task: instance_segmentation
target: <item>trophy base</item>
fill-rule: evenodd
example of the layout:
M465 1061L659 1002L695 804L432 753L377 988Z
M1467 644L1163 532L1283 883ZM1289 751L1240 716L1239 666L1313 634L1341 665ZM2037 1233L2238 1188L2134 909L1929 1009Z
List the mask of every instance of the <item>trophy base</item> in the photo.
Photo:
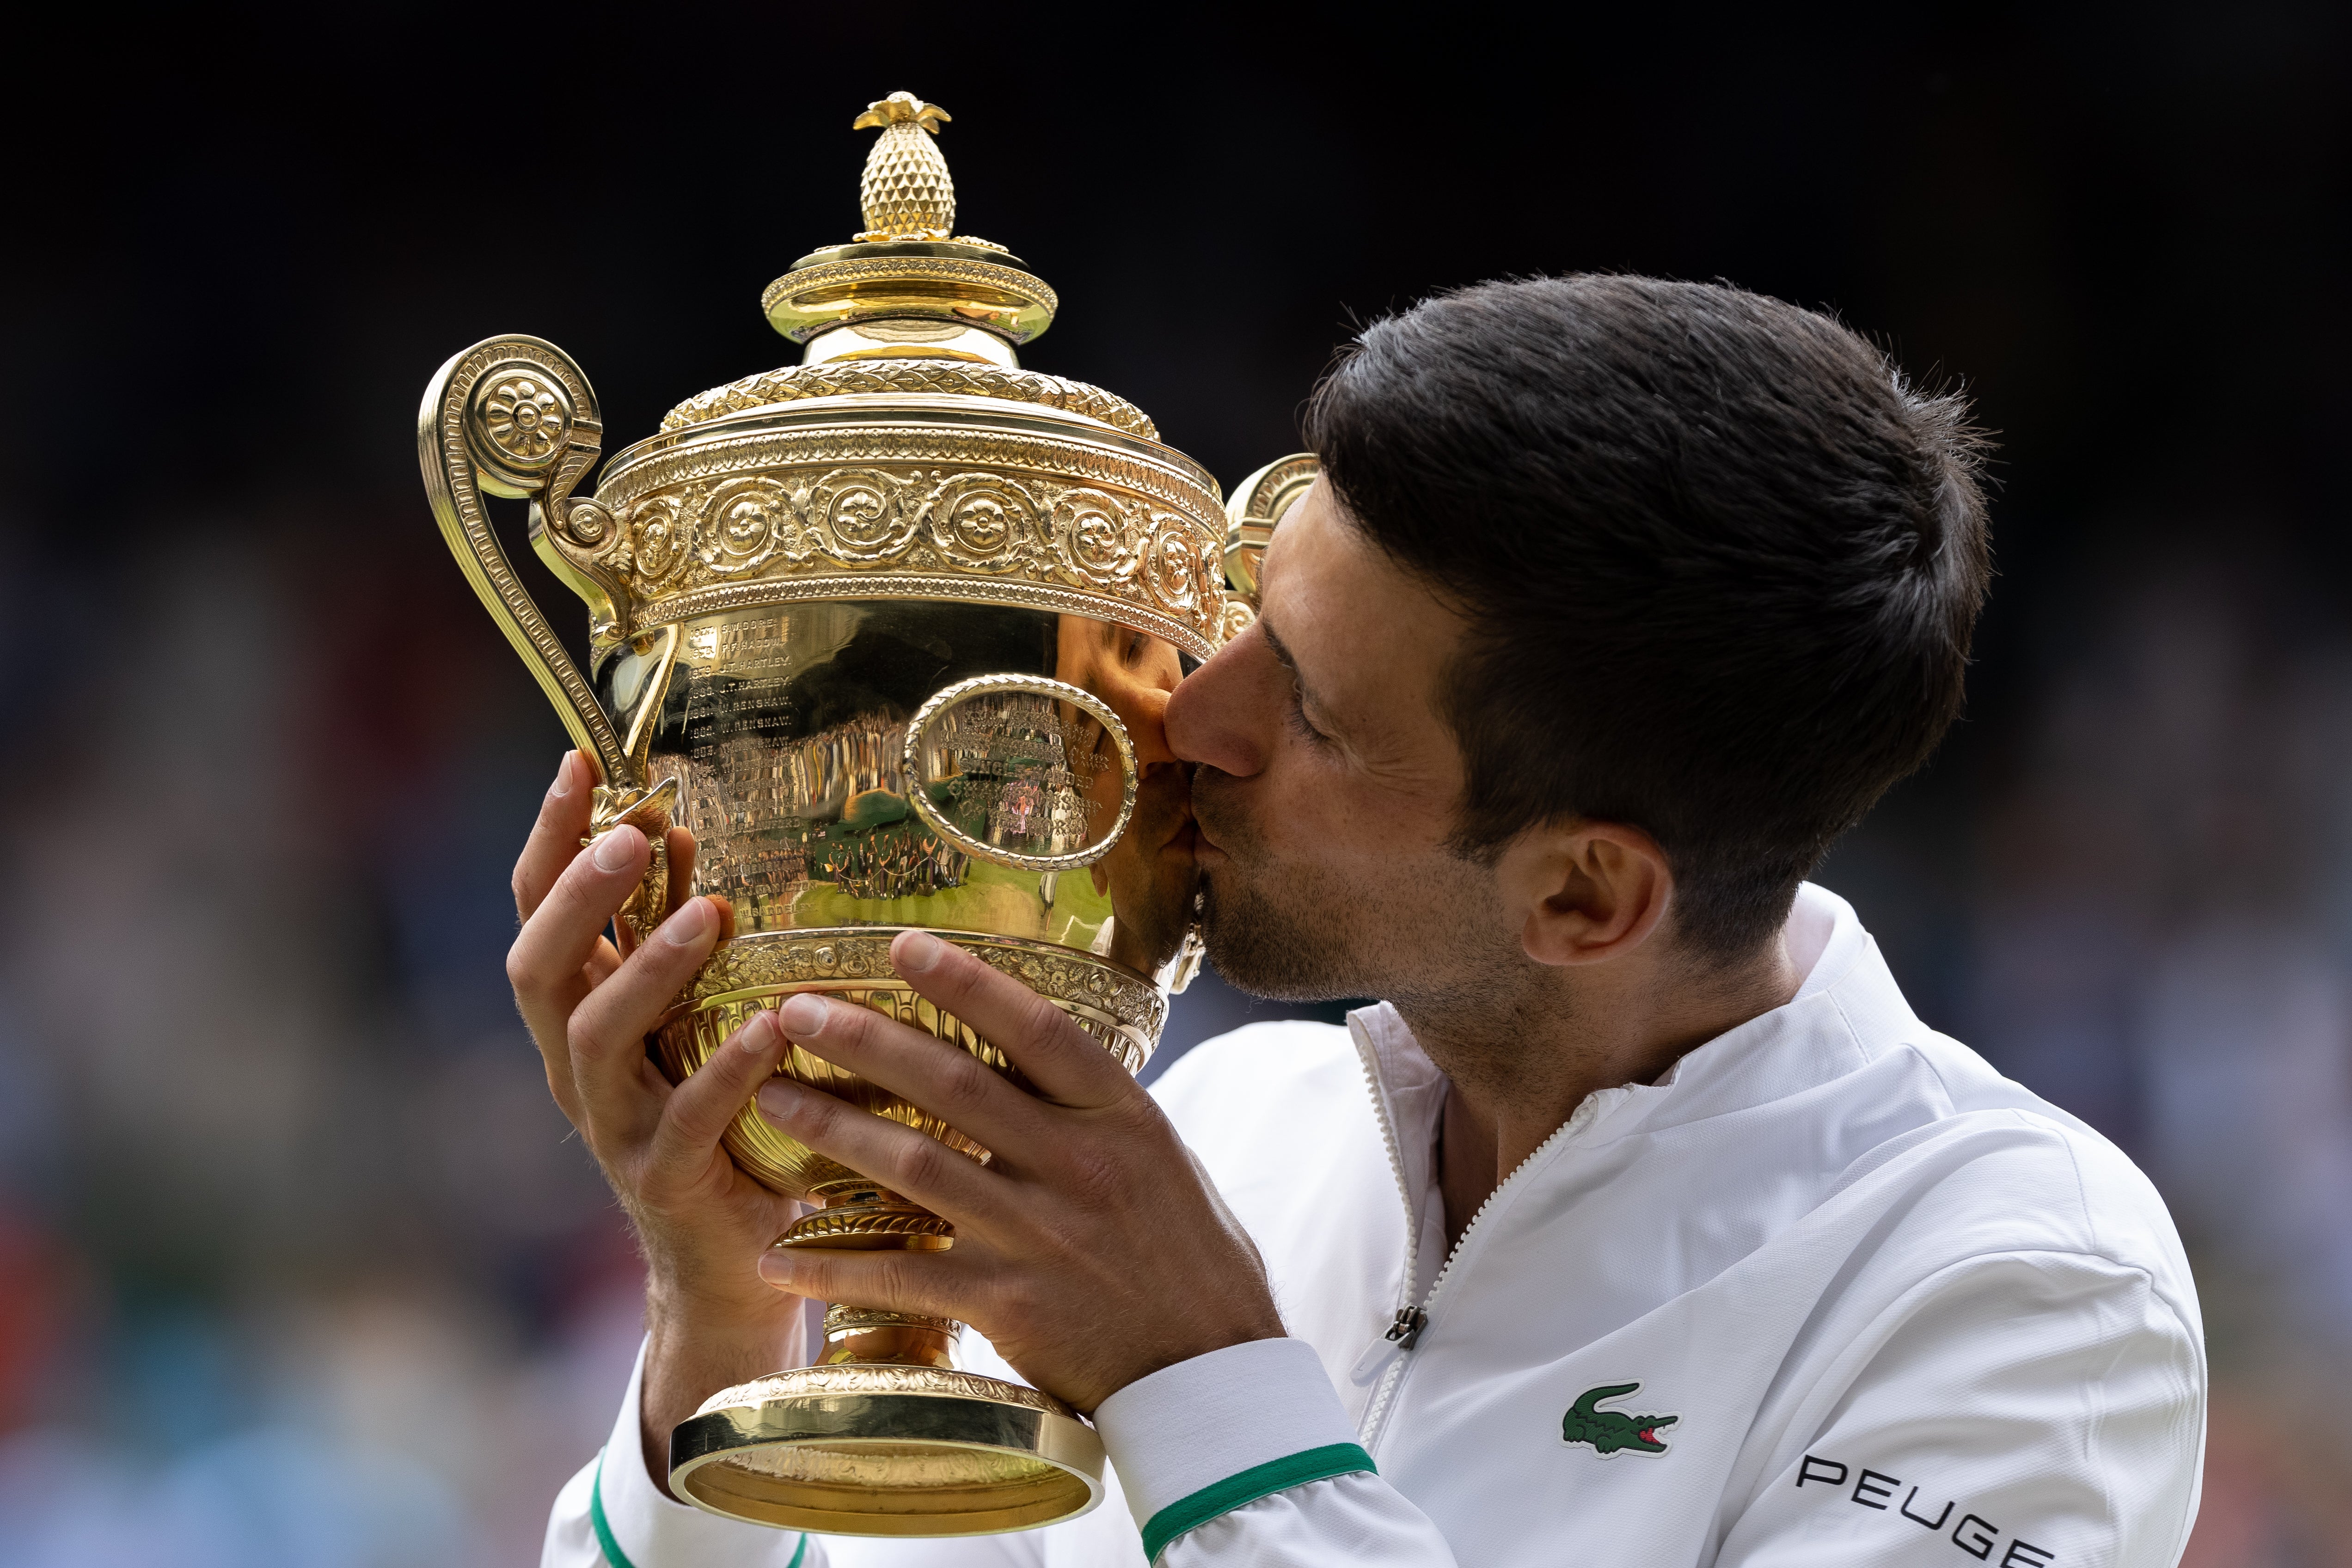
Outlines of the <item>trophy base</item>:
M1101 1499L1105 1451L1093 1429L1061 1403L1031 1388L940 1367L864 1363L812 1366L764 1378L717 1394L671 1435L670 1483L675 1494L714 1514L774 1527L834 1534L892 1537L946 1537L1000 1533L1040 1527L1085 1513Z

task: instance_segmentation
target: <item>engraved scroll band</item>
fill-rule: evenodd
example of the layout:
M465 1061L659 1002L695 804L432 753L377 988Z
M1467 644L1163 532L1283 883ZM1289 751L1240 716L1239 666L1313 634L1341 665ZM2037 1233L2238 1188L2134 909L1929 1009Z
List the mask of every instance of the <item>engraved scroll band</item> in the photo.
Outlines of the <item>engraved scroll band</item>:
M1073 430L960 429L919 424L844 426L729 423L669 437L681 445L633 449L606 472L597 501L615 521L592 546L567 533L556 542L569 560L614 577L635 606L631 625L641 629L721 608L812 597L936 597L1031 605L1139 626L1202 658L1221 645L1225 598L1223 510L1205 475L1106 430L1097 443ZM814 595L804 584L868 574L895 581Z

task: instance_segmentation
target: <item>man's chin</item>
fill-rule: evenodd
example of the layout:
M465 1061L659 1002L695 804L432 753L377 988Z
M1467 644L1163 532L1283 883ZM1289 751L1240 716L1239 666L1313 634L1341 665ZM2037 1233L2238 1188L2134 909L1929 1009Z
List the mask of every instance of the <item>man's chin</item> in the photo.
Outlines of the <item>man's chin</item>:
M1363 985L1353 978L1337 944L1328 944L1304 921L1273 908L1267 901L1236 886L1224 856L1202 860L1202 937L1209 963L1226 983L1247 994L1264 999L1291 1002L1321 1002L1359 998L1366 994Z

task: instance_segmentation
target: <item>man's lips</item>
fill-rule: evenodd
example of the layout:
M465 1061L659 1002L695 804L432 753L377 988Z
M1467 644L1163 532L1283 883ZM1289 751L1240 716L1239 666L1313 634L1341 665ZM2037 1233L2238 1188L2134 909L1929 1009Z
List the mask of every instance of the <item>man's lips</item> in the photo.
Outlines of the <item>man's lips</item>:
M1232 854L1218 840L1208 825L1211 818L1234 803L1225 797L1218 786L1229 786L1230 782L1221 778L1212 781L1206 768L1195 772L1190 798L1191 814L1195 828L1196 854L1202 857L1213 856L1230 860ZM1239 816L1237 811L1227 815Z

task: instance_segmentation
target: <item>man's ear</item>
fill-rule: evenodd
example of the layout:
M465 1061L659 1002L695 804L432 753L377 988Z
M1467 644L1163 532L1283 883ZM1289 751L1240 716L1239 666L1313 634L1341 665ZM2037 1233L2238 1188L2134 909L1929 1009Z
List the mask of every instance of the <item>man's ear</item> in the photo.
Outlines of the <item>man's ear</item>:
M1497 876L1516 908L1525 910L1521 945L1534 962L1558 966L1601 963L1629 954L1655 934L1671 905L1675 882L1665 855L1650 835L1628 825L1596 821L1576 821L1531 830L1512 842L1497 866Z

